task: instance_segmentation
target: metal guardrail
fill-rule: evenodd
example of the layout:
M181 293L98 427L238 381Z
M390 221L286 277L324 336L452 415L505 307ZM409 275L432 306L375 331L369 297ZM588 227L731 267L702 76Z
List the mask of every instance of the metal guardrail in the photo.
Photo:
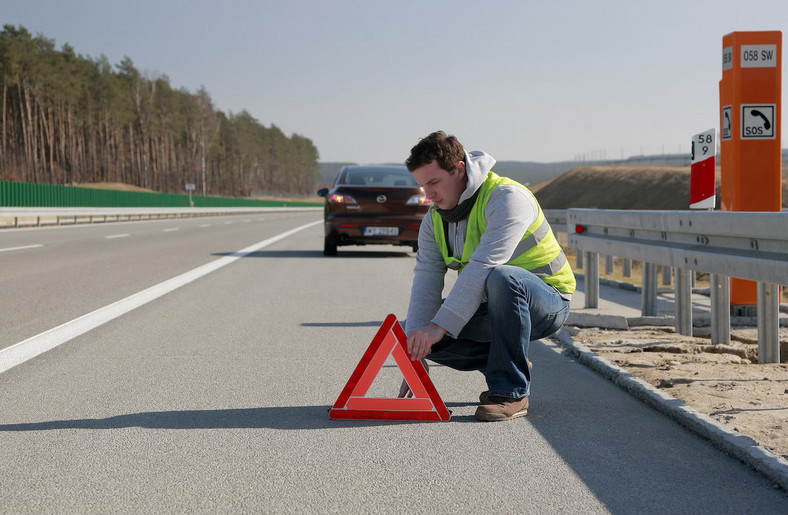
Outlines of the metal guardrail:
M59 225L64 224L91 223L99 223L191 217L246 214L270 212L313 211L322 211L323 207L243 207L169 208L163 207L119 208L94 208L90 207L74 208L51 208L41 207L21 208L0 208L0 228L16 228L26 226Z
M758 282L757 309L759 344L759 363L779 362L779 285L788 284L788 213L597 210L589 209L569 209L566 216L569 246L583 252L585 261L586 307L598 307L599 289L598 254L644 261L643 315L656 315L656 265L676 268L676 330L682 334L692 334L691 295L690 271L702 271L711 273L712 343L730 343L730 309L729 276Z
M544 209L543 212L548 221L555 231L565 231L567 226L567 221L568 211L564 210Z

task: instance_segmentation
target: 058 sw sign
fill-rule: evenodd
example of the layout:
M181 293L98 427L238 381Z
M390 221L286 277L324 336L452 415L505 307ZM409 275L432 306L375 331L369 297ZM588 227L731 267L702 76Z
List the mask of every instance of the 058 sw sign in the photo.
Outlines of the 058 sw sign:
M777 63L777 45L769 44L763 45L741 45L741 59L740 64L741 68L749 68L776 67Z

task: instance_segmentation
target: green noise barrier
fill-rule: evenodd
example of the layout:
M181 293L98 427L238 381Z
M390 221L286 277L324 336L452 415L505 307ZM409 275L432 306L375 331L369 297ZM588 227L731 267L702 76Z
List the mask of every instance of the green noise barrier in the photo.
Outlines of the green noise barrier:
M0 206L5 207L189 207L190 197L184 194L175 194L140 192L131 192L56 185L0 181ZM299 206L308 207L323 206L322 202L262 200L226 197L203 196L191 195L194 207L272 207Z

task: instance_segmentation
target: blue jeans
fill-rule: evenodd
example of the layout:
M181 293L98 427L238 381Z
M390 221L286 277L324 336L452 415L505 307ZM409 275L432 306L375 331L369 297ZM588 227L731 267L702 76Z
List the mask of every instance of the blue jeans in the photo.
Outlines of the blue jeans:
M488 301L482 304L456 338L446 336L432 347L427 359L454 369L466 371L479 370L485 375L490 395L519 398L530 395L530 373L527 363L529 342L548 336L558 331L568 316L570 303L561 297L558 291L530 272L519 267L503 265L491 270L485 285Z

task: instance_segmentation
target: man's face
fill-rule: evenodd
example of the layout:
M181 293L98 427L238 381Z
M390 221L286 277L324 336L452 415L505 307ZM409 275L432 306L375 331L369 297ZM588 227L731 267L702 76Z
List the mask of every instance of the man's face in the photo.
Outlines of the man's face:
M417 169L412 172L417 183L422 186L426 197L431 201L439 208L444 210L448 210L457 206L461 195L465 189L467 181L465 165L464 161L459 161L455 169L450 172L443 170L434 159L433 161Z

